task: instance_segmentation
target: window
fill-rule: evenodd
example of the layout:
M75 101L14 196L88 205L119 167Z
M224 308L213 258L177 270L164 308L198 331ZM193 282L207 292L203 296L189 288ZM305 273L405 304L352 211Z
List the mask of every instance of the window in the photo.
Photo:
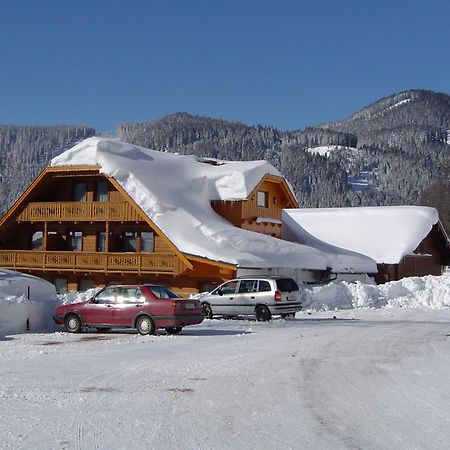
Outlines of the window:
M108 201L108 183L105 181L99 181L96 183L95 196L95 201L104 202Z
M230 294L235 293L238 282L239 281L231 281L223 285L218 289L217 290L214 294L222 295L226 295Z
M106 289L100 292L95 298L95 303L113 303L115 302L115 298L116 290L113 288L109 289Z
M76 182L74 186L73 200L78 202L82 202L86 201L86 183L84 182Z
M124 232L123 239L123 248L125 252L136 252L137 250L136 244L137 238L137 233L135 232Z
M141 232L141 243L140 248L142 252L153 252L154 248L154 236L153 232Z
M257 292L257 284L258 284L257 280L242 280L240 283L239 289L238 293L250 293Z
M268 206L268 193L264 191L258 191L257 194L257 206L267 208Z
M63 278L55 278L54 281L55 289L57 294L63 294L67 293L68 289L67 288L67 279Z
M82 247L83 235L81 231L69 231L68 234L68 244L69 250L76 251L81 251Z
M276 282L278 290L283 292L287 292L298 291L299 289L298 285L295 280L288 278L284 279L277 279Z
M119 288L117 294L117 302L122 303L143 303L144 301L141 291L139 288Z
M32 236L32 249L35 250L40 250L42 249L43 239L43 232L41 231L36 231Z
M88 290L94 288L94 281L91 279L81 279L79 283L79 291L84 292Z
M262 280L260 281L259 282L259 286L258 291L261 292L267 292L271 291L271 286L269 282L267 281Z
M165 286L148 286L148 289L158 298L179 298L179 295L178 295Z
M106 232L104 231L99 231L97 235L97 252L105 252L107 251L106 244Z

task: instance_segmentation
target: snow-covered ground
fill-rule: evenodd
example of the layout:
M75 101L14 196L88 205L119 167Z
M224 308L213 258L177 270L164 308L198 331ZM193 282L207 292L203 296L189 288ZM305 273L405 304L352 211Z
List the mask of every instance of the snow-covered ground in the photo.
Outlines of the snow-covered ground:
M202 325L186 328L180 336L157 335L145 338L132 332L68 334L60 333L10 335L0 342L0 440L2 449L128 449L133 447L157 449L340 449L359 448L382 449L445 449L450 441L450 310L382 308L324 312L300 313L295 320L260 323L249 320L206 320Z
M70 335L62 332L24 333L0 337L0 448L5 449L127 449L133 447L160 449L340 449L359 448L382 449L445 449L450 441L450 278L448 274L442 277L414 278L380 287L345 283L309 289L305 300L310 310L298 314L295 320L276 319L266 324L250 320L206 320L198 326L186 327L180 336L169 336L163 331L154 336L141 336L132 331L101 334L92 332Z

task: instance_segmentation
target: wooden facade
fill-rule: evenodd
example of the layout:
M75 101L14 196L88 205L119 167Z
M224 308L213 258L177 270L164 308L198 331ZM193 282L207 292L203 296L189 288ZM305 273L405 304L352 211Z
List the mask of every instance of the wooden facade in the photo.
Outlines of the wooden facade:
M237 227L281 238L281 220L282 210L286 208L297 208L298 204L289 187L285 179L281 177L267 174L261 180L245 200L227 201L217 200L211 202L213 209L220 215Z
M0 221L0 267L31 273L54 283L58 291L79 290L115 283L162 283L170 286L184 295L206 290L219 283L234 276L236 272L234 266L187 256L180 252L129 196L114 179L101 174L98 167L88 166L78 166L67 168L46 168L36 179Z
M430 233L426 236L412 254L405 255L398 264L377 264L378 272L375 277L377 284L380 284L391 281L396 281L406 277L432 275L441 275L443 266L450 265L450 251L448 238L441 224L438 222L432 229Z

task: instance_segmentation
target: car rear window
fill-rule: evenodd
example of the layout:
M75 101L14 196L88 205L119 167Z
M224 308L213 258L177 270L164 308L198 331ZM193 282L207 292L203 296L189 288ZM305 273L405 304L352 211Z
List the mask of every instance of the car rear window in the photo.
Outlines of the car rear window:
M299 289L298 285L295 280L294 280L290 278L285 278L287 279L277 279L276 282L278 290L282 292L287 292L298 291Z
M148 289L158 298L179 298L180 296L175 293L168 288L164 286L147 286Z

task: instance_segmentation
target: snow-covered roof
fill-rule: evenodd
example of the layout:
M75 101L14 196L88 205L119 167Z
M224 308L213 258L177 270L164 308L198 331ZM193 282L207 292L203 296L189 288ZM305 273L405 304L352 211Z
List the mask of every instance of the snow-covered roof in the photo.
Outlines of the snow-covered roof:
M249 268L302 268L324 270L329 264L329 256L310 246L296 244L235 227L212 210L210 202L216 200L246 199L265 174L281 175L278 170L265 161L239 162L229 162L213 160L203 160L197 157L154 151L112 139L93 137L82 142L52 160L51 166L100 165L100 171L114 178L182 253ZM340 260L335 263L340 266Z
M282 238L294 242L310 246L319 250L324 254L327 260L327 265L332 268L334 272L343 272L356 273L360 272L373 273L377 272L376 262L368 256L363 254L336 246L318 239L301 226L295 218L295 209L289 209L282 212ZM334 226L329 223L328 226Z
M406 255L411 254L429 233L434 225L438 222L438 211L433 208L418 206L389 206L383 207L329 208L305 209L288 209L283 211L283 219L284 225L292 226L292 223L296 223L313 236L318 239L332 245L367 255L378 263L397 264Z

